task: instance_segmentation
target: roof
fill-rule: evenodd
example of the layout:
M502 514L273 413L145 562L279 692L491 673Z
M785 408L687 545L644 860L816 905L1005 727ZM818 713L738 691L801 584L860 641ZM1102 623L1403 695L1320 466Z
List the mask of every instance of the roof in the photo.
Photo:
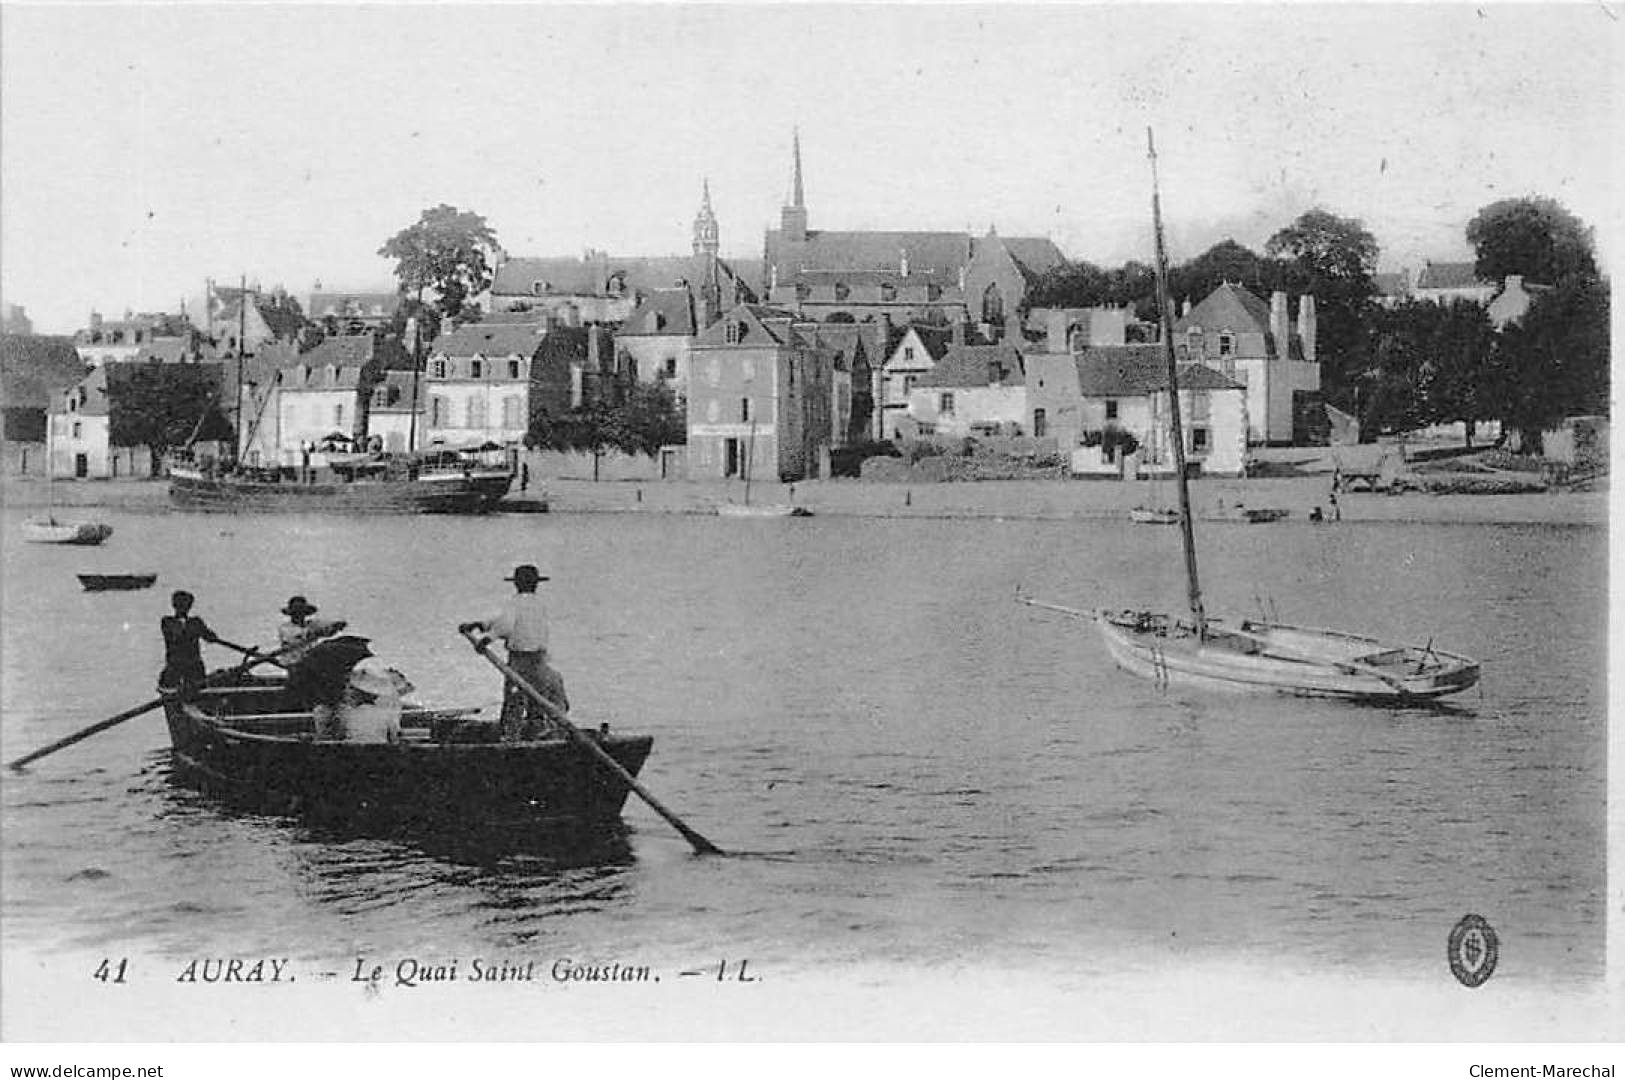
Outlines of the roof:
M7 408L23 408L42 409L48 407L53 393L75 384L85 376L87 366L74 349L73 339L67 336L2 334L0 338L0 406Z
M1175 322L1174 331L1179 334L1194 326L1209 329L1224 329L1268 333L1271 309L1267 303L1240 285L1224 282L1217 287L1188 313Z
M1387 296L1403 296L1408 294L1410 290L1408 275L1402 272L1395 273L1377 273L1372 276L1373 287L1378 295Z
M786 240L781 230L770 230L766 236L770 265L777 267L781 281L793 280L804 271L852 271L873 270L900 273L903 256L907 256L910 277L938 281L957 281L958 271L970 260L970 236L962 232L854 231L808 230L805 243Z
M571 295L600 296L609 294L608 283L618 274L627 290L642 292L675 287L686 281L697 286L703 273L699 258L692 256L614 256L593 252L581 257L517 257L506 260L495 270L491 292L496 295ZM724 277L729 276L729 268L724 262L721 267ZM535 283L543 283L541 294L536 291Z
M157 337L143 344L137 352L135 359L143 361L153 361L173 363L186 361L193 353L192 342L189 338L173 337Z
M474 323L460 326L438 337L431 346L431 355L452 357L534 355L544 335L544 325L539 323Z
M322 319L329 315L339 318L392 317L403 300L399 293L391 291L350 293L338 292L312 292L308 299L308 317L313 320Z
M1418 276L1415 285L1416 289L1490 288L1494 284L1477 277L1474 262L1437 262L1427 261Z
M984 387L994 384L989 376L996 364L998 373L997 386L1025 386L1024 359L1016 346L1005 344L989 345L951 345L938 363L918 381L917 386L950 388L957 387Z
M1075 357L1081 396L1088 397L1138 396L1168 389L1166 358L1161 344L1136 344L1119 346L1098 346L1087 348ZM1243 389L1239 384L1200 364L1180 363L1181 389L1200 390Z
M683 288L654 289L627 317L616 332L616 337L643 336L691 336L694 332L694 314L690 291Z
M1031 283L1047 271L1065 263L1065 258L1053 241L1042 237L999 237L995 235L976 242L979 243L1000 242L1025 278Z

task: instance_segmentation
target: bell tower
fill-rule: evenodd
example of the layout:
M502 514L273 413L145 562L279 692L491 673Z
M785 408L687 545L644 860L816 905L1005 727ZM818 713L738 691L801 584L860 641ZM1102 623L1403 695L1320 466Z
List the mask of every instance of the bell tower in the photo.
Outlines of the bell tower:
M693 225L693 254L698 265L699 295L698 315L701 329L711 325L721 318L722 304L719 263L719 226L712 206L708 178L703 181L702 194L702 205Z
M793 130L793 168L791 186L787 203L781 211L781 228L785 241L804 242L807 236L808 216L804 198L801 157L798 128Z
M702 205L694 221L693 228L693 252L694 256L715 255L719 252L719 227L712 206L707 177L703 184L702 195Z

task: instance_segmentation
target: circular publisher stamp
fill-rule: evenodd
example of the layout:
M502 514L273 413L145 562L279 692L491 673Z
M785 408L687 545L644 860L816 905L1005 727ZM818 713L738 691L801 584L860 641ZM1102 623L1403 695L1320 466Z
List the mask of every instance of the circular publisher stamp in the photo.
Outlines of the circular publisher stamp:
M1468 914L1457 923L1450 933L1447 948L1447 956L1450 969L1455 978L1466 987L1477 988L1491 977L1498 963L1499 943L1495 931L1484 918L1476 914Z

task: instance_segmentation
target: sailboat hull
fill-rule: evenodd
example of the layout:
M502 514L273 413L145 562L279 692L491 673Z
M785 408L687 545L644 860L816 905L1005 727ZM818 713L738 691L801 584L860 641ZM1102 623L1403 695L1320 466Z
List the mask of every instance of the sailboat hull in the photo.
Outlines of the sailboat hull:
M30 542L90 546L99 545L112 534L113 528L98 522L59 521L54 518L31 519L24 522L22 530L24 539Z
M1425 701L1460 692L1478 683L1480 666L1469 658L1424 647L1394 645L1367 637L1273 623L1243 622L1236 630L1210 619L1207 634L1199 638L1188 624L1161 613L1130 612L1097 612L1095 618L1112 659L1125 671L1161 683L1241 693L1337 698L1385 703Z

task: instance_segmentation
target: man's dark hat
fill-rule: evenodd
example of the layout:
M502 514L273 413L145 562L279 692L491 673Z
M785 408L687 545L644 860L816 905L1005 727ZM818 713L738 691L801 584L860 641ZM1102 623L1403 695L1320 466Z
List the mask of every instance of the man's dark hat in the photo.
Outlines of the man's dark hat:
M306 615L314 614L319 609L314 605L310 604L302 594L291 597L281 613L291 616Z
M522 564L516 567L512 575L503 580L512 582L518 585L531 584L550 580L549 576L541 575L535 565L529 564Z

